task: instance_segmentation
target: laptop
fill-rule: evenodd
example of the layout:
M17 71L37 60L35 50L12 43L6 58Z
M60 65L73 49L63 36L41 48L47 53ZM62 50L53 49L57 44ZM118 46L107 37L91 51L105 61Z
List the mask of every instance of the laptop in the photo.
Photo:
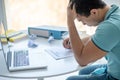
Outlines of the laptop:
M41 53L35 53L26 49L13 49L15 48L11 49L13 48L9 45L8 39L6 43L2 43L1 40L1 39L0 37L1 47L4 55L5 61L9 71L19 71L23 70L38 69L46 69L47 67L47 62L46 64L44 60L43 62L43 56L44 56L41 50Z

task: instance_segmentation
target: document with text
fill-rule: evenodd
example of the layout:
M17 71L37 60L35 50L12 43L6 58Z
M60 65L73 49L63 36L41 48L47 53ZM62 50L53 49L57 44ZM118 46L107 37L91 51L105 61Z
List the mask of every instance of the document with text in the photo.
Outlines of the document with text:
M69 57L72 57L73 55L73 53L71 49L66 49L63 47L62 46L60 47L54 46L56 47L50 47L45 49L45 51L49 54L54 58L57 60Z

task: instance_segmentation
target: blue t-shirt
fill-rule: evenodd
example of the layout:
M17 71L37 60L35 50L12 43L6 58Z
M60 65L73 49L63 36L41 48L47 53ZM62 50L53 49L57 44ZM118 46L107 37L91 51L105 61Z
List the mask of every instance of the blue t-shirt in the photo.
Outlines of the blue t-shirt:
M103 50L107 52L107 55L105 56L108 62L107 69L108 73L112 75L115 78L120 79L120 8L118 6L114 5L112 5L110 10L107 13L105 17L104 21L99 24L97 29L96 30L95 34L92 36L92 40L96 46Z

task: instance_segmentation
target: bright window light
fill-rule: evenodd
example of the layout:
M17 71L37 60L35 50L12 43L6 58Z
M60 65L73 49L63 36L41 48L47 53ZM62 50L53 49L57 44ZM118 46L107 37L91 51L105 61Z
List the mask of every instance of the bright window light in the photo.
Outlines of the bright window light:
M66 26L66 12L68 1L69 0L5 0L6 12L7 19L8 29L12 29L19 30L27 29L30 26L36 26L45 25L62 26Z

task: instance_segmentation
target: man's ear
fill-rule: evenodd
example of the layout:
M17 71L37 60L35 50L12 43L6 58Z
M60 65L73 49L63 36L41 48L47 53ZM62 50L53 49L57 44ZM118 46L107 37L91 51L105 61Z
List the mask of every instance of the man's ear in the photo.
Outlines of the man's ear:
M92 9L90 12L90 14L95 16L96 15L98 14L98 10L96 9Z

